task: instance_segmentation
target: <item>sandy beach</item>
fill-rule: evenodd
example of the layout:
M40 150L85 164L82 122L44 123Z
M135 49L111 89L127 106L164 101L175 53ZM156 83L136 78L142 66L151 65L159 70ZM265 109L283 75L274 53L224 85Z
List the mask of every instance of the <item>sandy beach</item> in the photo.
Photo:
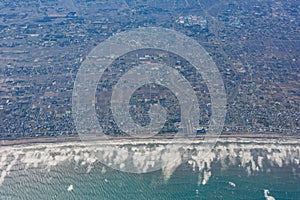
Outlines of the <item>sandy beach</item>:
M77 136L72 136L68 137L52 137L32 138L28 138L6 139L1 139L0 142L0 146L4 146L19 145L23 144L40 143L55 143L72 142L76 142L83 141L81 137ZM296 139L300 139L300 135L290 135L270 134L223 134L219 136L213 136L215 135L209 136L207 134L206 138L218 138L219 140L223 139L232 138L253 138L253 139L257 138L262 139L260 138L272 139L285 140ZM171 139L173 139L173 135L167 135L163 136L154 136L147 138L138 138L127 136L117 136L108 138L96 137L90 137L86 140L94 141L113 140L131 140L129 141L137 140L158 139L166 140ZM205 136L204 135L200 135L196 137L191 138L194 140L203 140Z

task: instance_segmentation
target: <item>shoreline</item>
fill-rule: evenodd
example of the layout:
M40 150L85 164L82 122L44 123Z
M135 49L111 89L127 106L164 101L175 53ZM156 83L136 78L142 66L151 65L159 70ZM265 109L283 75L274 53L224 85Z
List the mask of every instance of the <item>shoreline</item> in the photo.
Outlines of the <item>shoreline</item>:
M64 137L53 137L31 138L27 138L5 139L0 139L0 147L3 146L10 146L27 144L50 143L57 143L76 142L85 141L78 136L66 136ZM290 135L270 134L222 134L218 136L206 136L206 138L227 139L252 139L250 138L257 139L276 139L281 140L296 139L300 139L300 135ZM128 136L122 136L112 137L108 139L107 138L99 137L90 137L89 139L93 141L103 141L110 140L114 141L123 140L133 141L148 140L158 139L167 140L173 139L173 135L168 135L166 136L155 136L148 138L135 138ZM204 136L201 135L191 139L195 139L200 141L204 139Z

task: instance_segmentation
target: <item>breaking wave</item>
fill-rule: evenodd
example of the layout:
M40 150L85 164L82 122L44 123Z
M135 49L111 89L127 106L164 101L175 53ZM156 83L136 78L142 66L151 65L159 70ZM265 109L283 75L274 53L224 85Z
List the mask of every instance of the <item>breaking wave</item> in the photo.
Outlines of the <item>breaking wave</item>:
M79 165L86 166L87 174L91 171L96 162L105 161L110 167L118 170L139 173L143 173L161 169L166 181L170 178L179 165L186 163L190 165L192 170L199 172L199 184L205 185L209 180L212 174L212 163L220 162L223 170L231 166L238 166L244 169L250 176L253 172L260 171L270 171L274 167L280 167L291 166L291 170L295 172L300 169L300 159L299 141L295 140L279 141L275 139L234 139L221 139L212 150L208 151L204 144L199 141L187 142L189 141L173 141L171 145L168 141L160 140L141 140L133 141L119 140L91 142L76 142L54 143L31 144L0 147L0 186L14 168L20 169L39 168L45 169L49 171L54 167L69 162L74 162Z

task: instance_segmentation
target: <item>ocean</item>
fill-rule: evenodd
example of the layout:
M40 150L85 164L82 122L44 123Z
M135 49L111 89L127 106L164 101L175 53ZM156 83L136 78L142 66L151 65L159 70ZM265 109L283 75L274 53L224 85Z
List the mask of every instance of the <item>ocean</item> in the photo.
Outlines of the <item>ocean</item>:
M298 200L300 196L300 158L299 141L280 141L269 139L248 140L223 139L209 153L203 154L203 146L196 142L192 144L178 143L172 144L171 152L165 149L167 143L145 142L126 143L122 141L102 144L89 144L78 142L47 144L32 144L0 147L1 156L0 199L117 199L259 199L265 199L264 190L270 190L268 195L278 199L293 199ZM141 165L151 160L158 162L145 169L145 165ZM149 146L153 155L162 155L155 158L146 153ZM125 149L131 152L134 148L134 153L124 158ZM127 164L130 168L120 165L120 157ZM144 155L145 159L140 158L136 161L136 155ZM104 155L103 150L112 152ZM189 155L184 157L182 152ZM122 149L122 153L116 153ZM163 162L162 158L168 160Z

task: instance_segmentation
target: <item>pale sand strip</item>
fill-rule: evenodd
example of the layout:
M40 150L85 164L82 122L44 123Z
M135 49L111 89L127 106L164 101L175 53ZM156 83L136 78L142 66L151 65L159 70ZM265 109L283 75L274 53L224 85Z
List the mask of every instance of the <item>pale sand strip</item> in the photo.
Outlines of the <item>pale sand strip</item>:
M53 137L33 138L29 138L7 139L0 139L0 146L7 146L24 144L41 143L51 143L74 142L78 142L83 140L79 137L77 136L74 136L70 137ZM268 139L289 140L296 139L300 139L300 135L290 135L270 134L223 134L219 136L206 136L206 138L210 138L229 139L247 139L245 138L261 139L265 138ZM90 137L89 136L88 141L98 141L113 140L111 141L119 140L138 141L153 140L153 139L157 140L161 139L162 140L166 140L173 139L173 135L166 135L164 136L155 136L148 138L136 138L129 136L119 136L111 137L108 139L104 139L100 137ZM204 139L204 135L199 136L191 138L191 140L198 140L200 141Z

